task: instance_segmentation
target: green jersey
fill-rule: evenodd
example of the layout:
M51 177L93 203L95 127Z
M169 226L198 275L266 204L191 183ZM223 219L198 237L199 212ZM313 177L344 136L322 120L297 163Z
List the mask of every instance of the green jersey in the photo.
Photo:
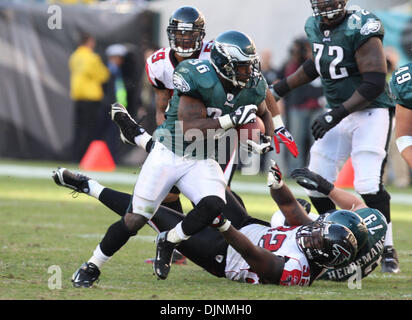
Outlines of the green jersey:
M267 84L263 78L255 88L249 88L237 89L232 92L226 92L214 68L209 61L196 59L190 59L181 62L174 71L173 80L175 90L172 98L166 111L166 119L164 123L157 128L154 135L156 140L159 141L176 154L182 156L189 156L202 159L215 157L217 144L216 137L216 131L210 129L210 134L204 135L199 132L188 133L184 134L182 128L182 124L178 119L178 112L180 97L184 95L192 97L201 100L205 106L205 113L207 117L216 118L229 113L244 105L253 104L257 106L263 102L266 96Z
M368 230L368 239L365 245L357 254L354 261L350 265L343 268L334 269L330 269L322 275L320 279L325 280L344 281L357 273L360 269L362 278L366 276L374 270L378 265L383 251L385 238L387 227L386 219L385 218L380 211L370 208L364 208L359 210L355 211L364 221Z
M401 67L397 70L393 72L391 79L389 80L390 94L397 104L401 105L406 108L412 109L412 75L411 77L412 71L412 63L407 64Z
M334 28L328 29L320 25L321 17L310 17L305 24L305 29L308 39L311 43L314 62L317 70L321 78L323 90L328 103L328 107L332 108L341 104L350 98L360 85L362 81L362 76L358 69L355 57L355 54L359 47L372 37L384 38L384 30L382 22L373 14L364 10L359 11L348 11L343 22ZM372 108L388 108L395 106L388 94L388 88L367 107Z

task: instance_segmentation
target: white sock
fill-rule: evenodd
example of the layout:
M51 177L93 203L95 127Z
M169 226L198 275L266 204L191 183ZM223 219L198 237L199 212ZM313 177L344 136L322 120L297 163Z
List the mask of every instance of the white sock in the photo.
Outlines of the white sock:
M99 199L99 197L101 193L105 187L99 184L97 181L91 179L88 181L89 187L89 192L88 194L93 197L97 199Z
M112 257L109 257L104 254L103 253L100 248L100 243L96 248L93 253L93 256L87 261L95 264L99 269Z
M391 222L389 223L388 223L386 235L385 240L384 246L393 246L393 239L392 226L392 222Z
M185 235L183 231L181 226L181 222L168 232L167 236L167 240L173 243L178 243L184 240L186 240L190 238L190 236Z

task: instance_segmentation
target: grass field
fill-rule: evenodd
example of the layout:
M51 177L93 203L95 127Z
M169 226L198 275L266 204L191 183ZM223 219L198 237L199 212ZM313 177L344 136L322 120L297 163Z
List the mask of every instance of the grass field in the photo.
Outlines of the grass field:
M389 300L412 299L412 205L398 204L392 205L395 246L398 251L402 270L400 274L394 275L380 273L380 266L368 277L363 279L360 290L349 289L347 283L339 283L319 281L307 288L289 288L266 285L246 285L214 277L190 262L184 266L173 266L167 281L158 281L153 274L152 266L143 262L145 258L153 257L155 252L155 232L149 227L144 228L119 251L101 270L100 282L90 289L76 289L71 286L70 278L72 274L83 262L87 261L109 226L120 218L94 199L83 194L74 199L66 188L57 187L51 179L26 179L2 175L0 179L0 299L48 299L75 299L85 300L108 299L167 300L216 300L329 299L335 300L360 299L376 299ZM241 193L250 214L263 219L268 219L277 208L268 195ZM62 273L62 289L49 289L49 278L56 274L48 272L50 266L58 266ZM235 181L252 182L265 184L265 176L243 177L237 174ZM131 192L133 185L111 183L106 185L125 192ZM412 195L412 189L390 189L391 193L404 193ZM118 172L133 173L135 169L121 168ZM62 164L48 163L42 167L56 167ZM190 203L184 199L185 212L190 208Z

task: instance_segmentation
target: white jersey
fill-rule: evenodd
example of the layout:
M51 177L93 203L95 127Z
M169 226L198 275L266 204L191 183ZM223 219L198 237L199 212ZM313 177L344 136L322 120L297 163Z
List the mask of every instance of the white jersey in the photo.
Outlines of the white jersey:
M147 76L151 84L155 87L159 89L167 89L172 90L174 89L173 82L173 72L178 63L172 52L170 47L160 49L151 55L146 61L146 70ZM212 48L213 42L202 43L202 48L200 51L199 56L194 58L204 60L210 60L210 53Z
M299 247L296 238L296 234L300 227L282 227L272 228L257 224L252 224L244 227L239 230L241 232L256 245L266 249L278 256L282 256L286 258L283 272L281 277L280 284L288 286L297 285L302 286L310 284L310 270L308 261L306 257ZM252 270L248 264L236 250L232 247L228 246L225 271L226 278L236 281L258 284L260 281L259 276Z

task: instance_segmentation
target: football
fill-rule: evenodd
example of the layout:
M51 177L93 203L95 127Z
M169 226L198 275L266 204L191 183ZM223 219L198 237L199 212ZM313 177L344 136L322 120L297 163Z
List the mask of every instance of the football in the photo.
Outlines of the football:
M238 128L239 140L241 142L245 142L247 139L255 141L258 141L259 139L260 132L265 133L265 126L262 119L260 117L256 117L256 120L253 122L245 124Z

